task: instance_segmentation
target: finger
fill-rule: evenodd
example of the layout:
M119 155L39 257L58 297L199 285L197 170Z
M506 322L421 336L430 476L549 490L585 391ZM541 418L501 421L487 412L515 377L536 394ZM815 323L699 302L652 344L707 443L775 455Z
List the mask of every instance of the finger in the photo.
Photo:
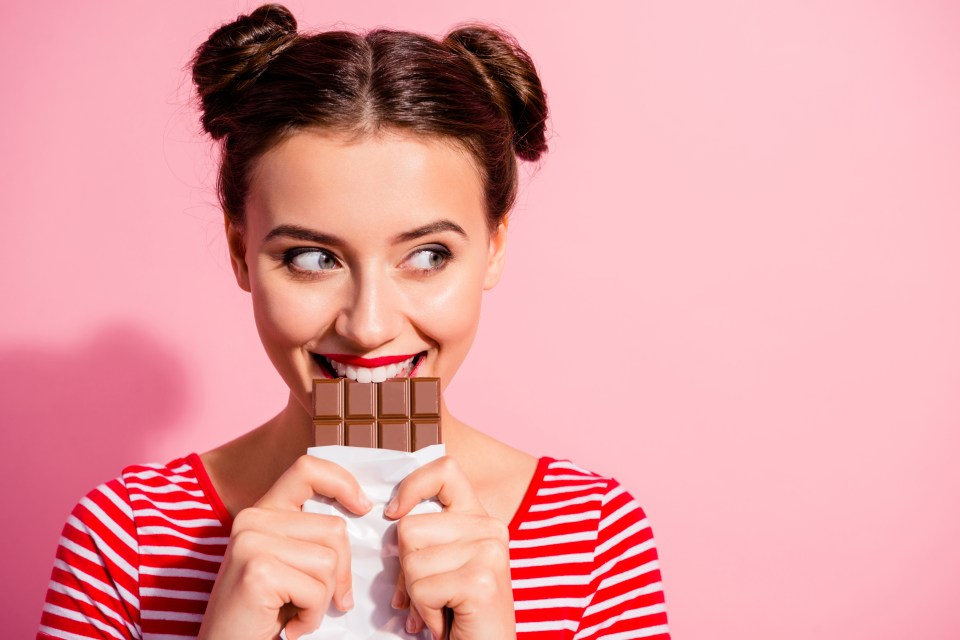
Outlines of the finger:
M420 633L424 629L425 624L416 607L410 607L405 623L405 629L408 634L415 635Z
M445 456L431 462L411 472L399 485L395 495L385 510L385 516L396 519L404 516L415 506L424 500L436 497L449 512L486 514L469 481L453 458Z
M434 638L444 638L444 609L447 605L451 591L445 589L458 588L455 574L444 574L439 576L432 576L414 581L408 581L407 588L411 598L411 613L407 620L408 632L411 627L417 629L411 633L418 633L425 626L430 630ZM414 620L410 618L415 614Z
M509 549L499 541L490 538L466 544L459 543L435 546L410 552L401 558L405 574L410 582L414 582L425 577L447 573L453 573L472 563L473 568L486 568L491 575L501 576L504 583L509 575Z
M291 593L289 602L295 606L297 610L295 615L286 622L285 628L287 632L288 640L295 640L304 634L312 632L319 628L323 618L329 606L329 593L324 584L318 582L305 580L305 575L292 572L289 576L284 576L289 582Z
M402 569L401 569L398 574L395 590L391 603L392 609L401 609L408 608L410 603L406 590L404 573Z
M416 611L414 607L410 607L410 601L406 591L406 585L405 576L402 568L398 574L396 589L391 604L394 609L410 609L405 620L404 628L407 633L413 635L418 634L423 628L423 623Z
M316 579L297 569L287 565L275 558L260 558L257 562L246 565L249 575L244 582L256 581L257 586L274 595L269 600L278 612L278 621L282 624L287 617L289 611L288 602L296 608L297 614L287 622L287 629L294 634L291 639L318 628L329 605L332 590L330 584Z
M496 519L485 516L444 512L436 513L408 515L397 522L398 545L401 556L413 550L439 545L478 540L489 538L500 541L506 546L509 542L509 531L507 525Z
M407 587L412 606L417 608L425 623L435 637L444 638L444 606L453 611L453 629L456 636L471 637L512 637L515 633L515 619L510 578L472 561L456 571L432 575L413 581L407 573Z
M308 455L303 455L282 475L258 502L256 506L278 510L299 511L307 500L316 494L332 498L357 515L364 515L373 505L365 495L353 475L337 464Z
M339 516L295 511L279 511L257 507L251 507L240 511L234 519L231 535L236 535L243 531L258 531L274 535L311 542L319 542L339 537L346 540L345 519Z
M278 562L327 585L332 595L335 606L343 612L352 607L352 581L349 545L346 539L345 526L341 525L337 544L310 542L252 530L243 530L232 537L228 553L230 562L242 566L248 580L260 580L260 571L268 571L272 562Z

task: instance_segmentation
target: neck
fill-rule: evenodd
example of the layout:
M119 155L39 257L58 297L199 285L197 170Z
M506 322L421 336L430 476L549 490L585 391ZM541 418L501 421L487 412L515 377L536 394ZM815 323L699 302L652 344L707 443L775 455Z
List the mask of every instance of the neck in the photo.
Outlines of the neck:
M291 394L284 409L257 431L263 431L262 452L270 452L271 487L274 481L314 444L313 426L311 417Z
M259 427L230 442L202 455L203 461L219 494L228 510L233 515L257 502L276 481L312 443L313 435L310 417L291 396L286 406L280 413Z

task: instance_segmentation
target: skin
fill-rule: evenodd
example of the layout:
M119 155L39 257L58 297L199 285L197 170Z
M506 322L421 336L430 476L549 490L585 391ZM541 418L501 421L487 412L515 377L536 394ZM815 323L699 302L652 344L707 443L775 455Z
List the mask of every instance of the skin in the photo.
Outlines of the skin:
M362 514L371 508L354 478L337 465L302 455L312 443L310 392L312 378L326 376L312 353L344 353L366 357L426 353L415 375L439 377L445 387L466 357L477 329L482 293L497 284L503 268L508 230L504 223L491 232L487 223L480 176L472 157L453 142L389 132L352 141L328 131L298 132L264 154L252 169L244 226L225 225L231 260L239 286L251 294L257 327L266 352L291 391L286 407L274 418L240 438L201 456L214 484L235 520L224 560L209 602L199 637L272 640L283 627L291 640L318 627L331 602L343 611L352 607L349 547L341 518L302 513L302 504L314 493L335 499L352 512ZM452 636L460 640L516 637L506 530L535 471L536 459L496 441L456 419L443 402L441 408L447 456L418 469L402 482L387 515L398 519L401 574L393 606L408 609L407 630L416 634L426 625L437 638L444 634L443 607L454 609ZM441 514L406 515L421 499L437 496L445 507ZM325 238L303 239L275 233L278 228L308 230Z

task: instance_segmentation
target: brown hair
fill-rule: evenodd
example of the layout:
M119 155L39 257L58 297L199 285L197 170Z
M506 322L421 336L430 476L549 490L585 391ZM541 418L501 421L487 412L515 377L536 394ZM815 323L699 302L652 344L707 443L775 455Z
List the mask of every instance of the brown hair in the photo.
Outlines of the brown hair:
M242 226L250 167L262 154L291 134L307 128L323 128L357 137L391 129L456 141L471 154L482 174L488 221L492 230L507 215L515 200L518 182L516 157L533 162L545 152L546 97L531 58L509 34L490 26L475 24L460 26L439 40L412 32L377 29L362 35L342 30L299 35L295 18L283 5L269 4L218 28L197 50L190 64L201 103L203 129L221 143L221 163L217 187L222 208L233 223Z

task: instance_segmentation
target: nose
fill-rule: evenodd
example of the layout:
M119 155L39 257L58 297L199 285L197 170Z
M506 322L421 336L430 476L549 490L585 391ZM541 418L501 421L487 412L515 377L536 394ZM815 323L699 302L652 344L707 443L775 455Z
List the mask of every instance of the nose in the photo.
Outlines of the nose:
M368 272L355 279L352 294L339 313L335 323L337 333L349 341L361 351L371 351L389 342L399 335L403 320L403 315L399 309L398 298L387 278Z

